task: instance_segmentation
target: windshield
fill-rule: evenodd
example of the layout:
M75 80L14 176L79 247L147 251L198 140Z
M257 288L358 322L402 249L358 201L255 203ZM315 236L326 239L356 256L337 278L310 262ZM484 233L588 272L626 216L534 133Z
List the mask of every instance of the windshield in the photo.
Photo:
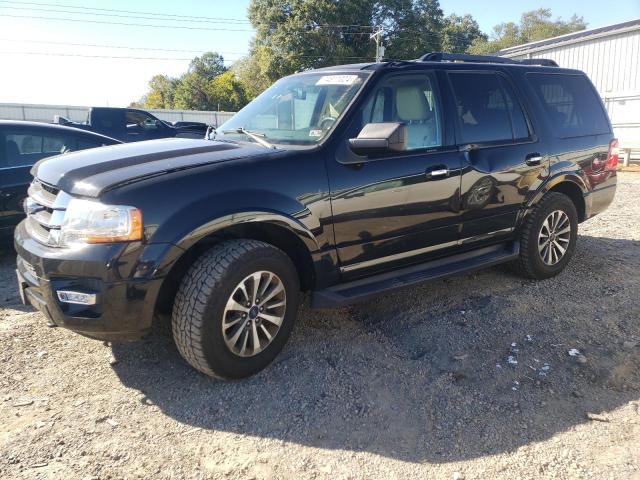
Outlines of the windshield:
M248 138L237 129L244 129L252 133L262 135L270 144L307 145L315 145L325 137L361 88L370 72L358 72L345 74L313 73L296 75L279 80L216 130L216 138Z

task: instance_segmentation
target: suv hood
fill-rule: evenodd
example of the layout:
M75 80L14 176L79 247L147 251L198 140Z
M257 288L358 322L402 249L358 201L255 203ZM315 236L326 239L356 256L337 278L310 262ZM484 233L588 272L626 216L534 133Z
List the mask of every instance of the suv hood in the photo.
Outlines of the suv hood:
M268 150L258 145L194 139L170 138L103 147L64 154L42 160L35 164L31 171L32 175L45 183L56 187L68 193L82 196L95 197L120 185L167 173L235 159L272 154L278 150Z

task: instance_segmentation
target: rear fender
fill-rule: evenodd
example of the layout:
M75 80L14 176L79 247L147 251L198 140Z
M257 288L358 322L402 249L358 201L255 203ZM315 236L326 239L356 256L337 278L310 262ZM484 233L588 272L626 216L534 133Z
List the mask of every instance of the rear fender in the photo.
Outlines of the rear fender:
M532 211L535 206L539 203L545 194L561 183L570 183L579 188L583 196L588 193L588 188L583 178L576 172L562 172L550 177L546 182L542 184L538 190L530 199L526 205L521 211L518 219L517 226L519 228L527 217Z

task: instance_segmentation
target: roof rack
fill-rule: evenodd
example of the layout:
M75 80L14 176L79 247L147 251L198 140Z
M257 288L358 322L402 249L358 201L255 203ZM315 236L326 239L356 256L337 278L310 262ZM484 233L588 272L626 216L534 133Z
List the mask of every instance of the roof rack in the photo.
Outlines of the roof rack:
M493 63L502 64L536 65L541 66L558 67L558 65L555 61L548 59L527 59L519 60L508 58L495 56L462 54L436 52L432 52L419 57L418 61L449 62Z

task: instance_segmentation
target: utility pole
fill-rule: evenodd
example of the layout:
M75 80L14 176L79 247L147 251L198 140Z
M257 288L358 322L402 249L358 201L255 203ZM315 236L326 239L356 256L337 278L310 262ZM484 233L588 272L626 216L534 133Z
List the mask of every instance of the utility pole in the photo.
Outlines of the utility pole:
M375 32L370 35L370 39L375 40L376 44L376 57L375 59L376 63L381 63L384 56L385 47L381 44L382 40L382 36L384 32L384 28L380 25Z

